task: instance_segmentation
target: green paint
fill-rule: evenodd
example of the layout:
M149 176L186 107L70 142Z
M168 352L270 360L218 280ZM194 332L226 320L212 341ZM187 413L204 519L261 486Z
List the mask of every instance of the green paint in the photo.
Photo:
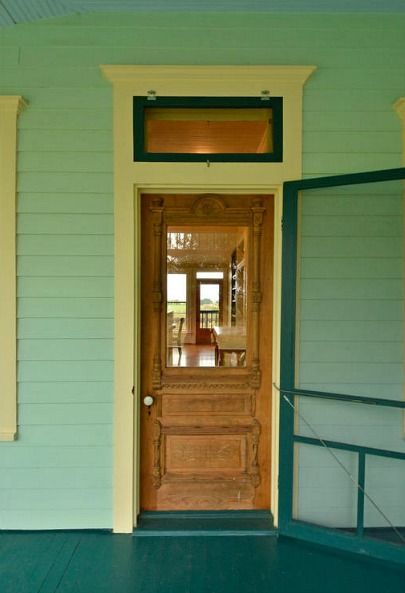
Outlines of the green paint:
M18 376L18 381L50 381L52 382L72 380L72 377L79 381L111 381L113 364L105 360L91 361L82 360L76 361L63 360L65 361L49 361L45 364L41 361L22 361L19 363ZM46 425L46 419L44 419Z
M27 153L23 153L20 160L19 170L21 174L21 178L24 179L23 173L30 172L50 172L55 171L72 173L72 172L111 173L113 170L112 156L110 152L92 152L80 151L69 153L59 152L37 152L32 155L27 156Z
M107 466L106 468L94 467L92 472L88 472L87 468L79 467L70 468L69 473L63 468L54 467L8 468L2 468L2 488L10 488L10 484L14 484L17 490L21 489L23 490L32 487L32 483L36 483L36 488L41 489L45 488L48 484L53 484L53 488L65 490L80 488L87 489L108 488L109 482L109 474L111 468Z
M388 480L383 471L375 471L370 494L388 519L374 509L366 514L363 487L369 488L367 473L370 456L384 456L389 464L403 462L405 455L401 411L403 406L403 298L403 184L392 180L405 178L405 169L299 181L285 184L284 203L284 238L287 256L283 264L283 301L282 356L286 358L281 384L290 402L299 408L294 420L290 405L281 397L285 428L291 436L281 438L281 532L347 549L363 551L379 557L405 561L405 552L387 543L376 543L365 536L383 526L395 538L390 521L400 528L405 522L405 509L403 505L403 469L397 465ZM297 263L295 240L297 221L295 206L299 195L303 222L299 239L304 254L307 238L311 240L312 257L301 256ZM350 238L352 248L365 236L379 239L372 257L359 256L354 248L351 253L341 236ZM358 293L359 281L367 279L383 288L378 299ZM306 216L306 196L312 209L321 196L331 208L318 215ZM386 196L397 212L397 217L383 215L381 206ZM318 236L327 237L328 254L314 250ZM295 301L295 282L300 286L305 281L307 300L298 290L297 324ZM354 529L360 539L349 539L340 531L332 532L331 528ZM329 285L342 287L337 296L330 288L317 295L316 287ZM293 507L289 491L292 482L295 494ZM349 478L358 475L360 489ZM397 286L391 282L394 278L402 281Z
M111 361L113 359L112 346L112 341L99 339L95 340L84 339L80 340L66 340L62 339L58 340L43 340L36 339L32 340L24 340L20 342L18 354L19 360L77 360L77 351L80 351L84 360L107 360Z
M24 95L30 106L19 117L18 241L19 267L19 398L23 422L17 443L0 443L0 463L20 469L33 466L29 447L43 447L44 455L38 457L40 465L57 450L59 467L65 472L67 482L74 478L68 447L77 448L90 476L95 478L93 448L97 448L109 468L112 451L112 409L105 408L112 400L111 341L113 337L113 258L112 88L100 73L99 64L313 64L319 67L304 89L304 177L399 166L401 160L400 123L391 105L403 93L404 15L196 14L145 12L136 14L93 14L7 28L0 30L1 61L0 94ZM317 301L305 304L301 330L303 362L343 363L352 355L363 364L367 348L353 351L353 340L368 343L387 341L380 358L371 344L368 351L372 362L397 364L398 353L394 344L402 339L397 302L383 320L336 321L325 318L331 311L327 301L341 299L403 299L403 279L394 276L396 263L387 261L399 248L401 230L395 198L381 202L373 197L374 218L364 219L362 237L352 237L359 220L351 220L346 198L327 200L316 196L306 204L302 253L306 260L333 256L337 248L346 259L353 252L360 258L385 258L387 274L383 284L357 277L344 285L336 278L322 279L313 277L312 271L318 272L320 263L309 261L311 276L301 280L302 299ZM111 527L111 504L104 487L92 489L93 509L89 509L89 491L78 484L71 504L66 489L56 490L50 476L43 483L43 503L34 494L32 509L26 508L29 492L35 492L35 479L19 491L12 482L2 493L15 502L12 512L6 512L5 499L0 497L0 528ZM401 393L401 384L369 386L371 394L389 397L391 389ZM325 376L309 377L310 381L339 392L339 386ZM368 208L368 201L359 200L350 212L353 218ZM317 341L326 341L330 347L321 356L316 357ZM368 386L348 382L346 390L360 392ZM51 424L64 415L80 424ZM283 431L290 411L283 410ZM324 318L313 319L317 308ZM101 417L107 424L91 422ZM353 273L360 262L351 264ZM342 342L351 345L342 351ZM295 590L287 582L286 591Z
M113 310L113 302L111 298L84 298L80 297L64 298L19 298L18 315L19 318L49 317L64 318L111 318ZM55 268L51 272L47 266L47 274L51 274L58 270L59 274L63 274L63 266L61 270L55 262ZM86 274L85 270L75 270L76 274L71 274L74 276L78 273ZM89 275L91 268L90 264L87 268ZM41 273L37 273L36 276L41 276Z
M390 341L402 342L403 335L401 325L396 321L376 321L372 320L364 321L357 321L355 325L351 321L331 320L333 321L322 320L320 321L301 322L301 340L310 340L327 341L344 340L348 342L357 341L369 341L392 342Z
M113 245L113 237L106 237L102 235L72 236L54 236L26 235L20 235L17 250L19 256L49 256L49 249L53 256L68 256L72 255L77 256L111 256Z
M112 138L111 125L106 129L99 129L81 130L79 123L78 129L66 130L61 134L60 129L45 128L35 129L23 129L19 136L19 145L21 151L32 151L45 152L49 151L64 152L78 151L101 152L112 152L111 146ZM83 119L86 117L86 113L82 114Z
M245 97L164 97L155 96L153 101L143 97L133 97L133 124L134 128L133 141L133 161L174 162L196 162L209 160L213 162L282 162L283 158L283 97L268 97L265 102L261 98ZM152 110L153 108L202 109L208 108L267 109L272 109L272 124L270 129L272 150L271 152L257 154L251 153L213 153L209 154L185 153L164 153L148 152L145 148L145 140L147 136L145 109Z
M134 537L197 537L206 536L213 537L220 536L225 537L236 536L240 537L277 535L277 531L274 527L272 515L268 511L242 511L194 511L166 512L142 512L138 518L137 526L134 532Z
M76 192L75 194L63 192L57 194L44 192L36 193L29 193L19 192L17 208L19 213L33 213L31 212L56 213L61 214L66 213L66 203L69 203L69 212L75 214L111 214L113 210L111 195L103 192L91 193Z
M65 403L102 403L111 402L112 398L112 382L106 381L83 381L67 382L60 381L56 382L49 382L21 383L19 387L19 403L52 403L56 404L60 402Z
M402 237L317 237L306 236L302 246L301 253L304 258L311 257L334 257L337 250L341 257L362 258L369 257L373 258L378 257L388 257L393 253L399 253L402 245ZM318 209L323 208L333 208L335 201L331 203L326 200L317 202L314 208ZM381 215L383 215L384 209L384 202L380 200ZM306 202L306 211L309 205ZM398 211L397 215L403 214ZM395 200L396 204L399 200ZM390 207L388 203L387 209ZM369 298L376 298L372 296Z
M62 424L60 425L27 425L21 432L21 436L16 447L21 446L36 446L49 447L49 442L54 443L53 448L57 444L61 447L65 447L69 446L76 447L83 447L108 446L111 451L113 441L112 436L112 429L110 424L91 424L69 425ZM48 488L52 491L52 484L48 484ZM19 528L22 529L23 525L20 524ZM11 524L9 528L13 528Z
M24 532L18 534L4 533L2 537L2 553L0 563L0 585L3 593L14 593L16 583L21 593L70 593L77 591L100 593L107 591L130 591L134 593L187 593L206 593L220 590L226 593L258 593L275 590L279 593L355 593L402 593L405 574L403 568L385 564L372 564L366 559L355 559L345 554L333 554L318 547L272 537L227 537L226 544L222 537L134 538L129 535L113 535L101 532L65 532L36 534Z
M99 468L103 468L111 467L111 456L108 446L96 446L92 447L78 446L74 447L60 446L53 448L31 445L33 446L21 446L17 447L9 445L7 449L8 457L0 460L2 463L1 468L11 468L18 466L29 468L34 466L38 468L57 468L62 455L65 460L66 467L72 468L93 466ZM31 490L20 489L14 493L14 497L7 497L7 507L18 509L18 503L16 499L25 501L27 511L30 507L30 496L32 497L31 504L45 508L47 503L46 497L41 497L41 490ZM62 509L64 502L69 496L68 492L63 491L58 493L58 502L54 502ZM75 501L79 498L80 493L71 489L69 495L73 497L69 505L74 509Z
M101 214L65 213L50 214L33 212L35 213L23 213L18 216L18 234L26 234L53 235L57 234L68 235L76 234L81 235L101 235L111 235L113 232L113 219L112 215ZM67 188L65 183L64 189Z
M36 339L45 338L69 339L96 338L113 338L113 323L111 319L87 318L79 318L75 319L69 318L27 318L18 320L19 339L30 338Z
M42 192L45 185L48 192L64 192L68 188L72 191L95 193L98 192L112 191L112 179L111 173L100 172L96 173L90 172L74 172L72 173L64 171L58 172L28 171L30 172L21 172L18 177L18 189L21 191ZM27 149L35 151L42 148L33 146ZM52 150L51 144L47 149ZM84 148L80 146L79 150ZM112 169L109 165L108 169Z
M326 451L321 447L324 447L324 443L330 448L336 450L348 451L360 453L360 457L367 455L393 459L405 460L405 452L400 452L372 447L361 446L334 441L326 439L321 439L298 435L294 435L294 442L314 445L321 448L323 456ZM364 488L364 484L365 466L360 468L359 465L359 474L362 480L358 479L358 483ZM327 484L325 484L326 487L331 487ZM310 447L309 450L314 451ZM364 464L364 460L360 463Z

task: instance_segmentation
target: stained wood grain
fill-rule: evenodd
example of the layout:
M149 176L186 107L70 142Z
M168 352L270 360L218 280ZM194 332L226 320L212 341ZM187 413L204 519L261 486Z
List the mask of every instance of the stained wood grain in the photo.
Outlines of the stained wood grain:
M143 509L166 510L189 509L249 509L269 507L271 378L272 313L273 196L262 196L263 215L254 196L224 196L215 200L208 198L206 210L202 207L204 196L164 196L144 195L142 201L142 372L142 395L153 394L156 403L149 409L141 405L141 504ZM163 222L176 216L176 224L195 225L199 228L221 225L250 227L250 238L246 250L248 276L247 293L248 328L246 368L178 368L165 366L165 304L160 295L163 289L165 248L165 227ZM254 300L253 290L261 291L262 299ZM156 256L156 249L162 248L161 255ZM164 233L161 248L159 234ZM253 244L253 227L256 239Z

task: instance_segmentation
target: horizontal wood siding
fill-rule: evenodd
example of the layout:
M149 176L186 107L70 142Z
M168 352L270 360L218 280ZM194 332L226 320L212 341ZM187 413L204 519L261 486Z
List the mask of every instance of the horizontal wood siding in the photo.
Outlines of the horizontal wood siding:
M0 490L0 528L112 527L112 451L113 227L112 90L99 71L100 64L315 64L319 68L306 86L304 101L304 176L314 176L401 165L400 123L391 104L405 92L403 16L336 15L140 13L79 16L3 29L0 33L0 94L23 94L30 106L19 118L18 238L19 440L12 444L0 443L0 467L6 469ZM322 233L322 221L316 218L317 237L306 237L302 293L307 299L302 328L302 336L346 335L350 344L353 327L351 318L329 328L328 307L335 307L340 294L375 294L376 308L389 290L400 291L399 261L380 262L386 277L384 286L376 285L368 278L358 278L373 253L375 234L349 239L364 259L352 264L350 285L337 287L335 278L321 279L317 258L320 249L332 257L337 235L348 239L347 219L336 214L334 238ZM365 341L385 335L388 342L399 339L397 314L401 297L396 295L391 318L375 322L358 319ZM335 343L323 353L325 365L348 355ZM322 203L314 201L305 214L305 229L314 224L312 217L322 216ZM396 248L398 240L390 235L397 222L393 214L380 234ZM311 348L304 353L307 370L315 359ZM337 261L330 263L337 274L345 262ZM316 310L322 311L322 318L314 318ZM326 299L321 308L315 299Z

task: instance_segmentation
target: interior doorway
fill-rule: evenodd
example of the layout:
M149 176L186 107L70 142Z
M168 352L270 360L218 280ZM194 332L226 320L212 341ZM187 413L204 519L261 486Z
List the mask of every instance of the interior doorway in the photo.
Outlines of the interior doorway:
M223 276L223 272L216 273L202 272L200 274L206 274L207 278L201 278L197 271L196 304L195 310L196 316L196 344L211 344L213 340L212 331L214 327L222 325L223 319L223 279L210 279L209 276L215 274Z

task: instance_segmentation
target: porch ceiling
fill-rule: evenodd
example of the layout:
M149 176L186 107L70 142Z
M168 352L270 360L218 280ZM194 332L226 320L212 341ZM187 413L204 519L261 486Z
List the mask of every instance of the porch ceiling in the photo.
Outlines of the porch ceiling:
M405 0L331 0L0 0L0 27L15 24L78 14L84 14L93 12L146 11L174 11L197 12L203 11L224 12L230 11L237 12L288 12L303 13L308 12L357 13L405 13Z

